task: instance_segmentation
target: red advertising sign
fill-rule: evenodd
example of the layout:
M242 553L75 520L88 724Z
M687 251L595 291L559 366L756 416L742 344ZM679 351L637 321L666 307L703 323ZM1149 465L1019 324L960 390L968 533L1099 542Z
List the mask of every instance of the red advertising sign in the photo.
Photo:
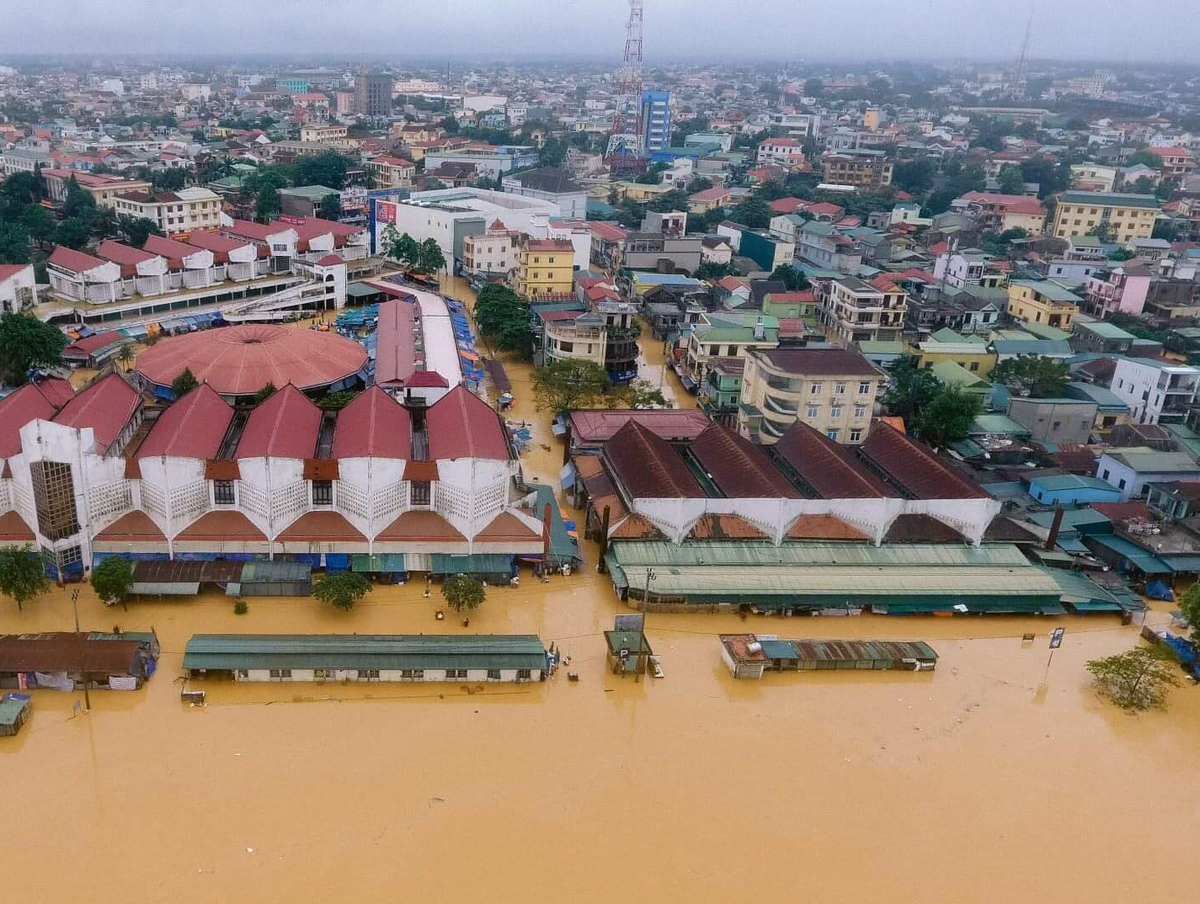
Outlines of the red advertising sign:
M395 224L397 220L397 206L395 203L383 201L376 201L376 222Z

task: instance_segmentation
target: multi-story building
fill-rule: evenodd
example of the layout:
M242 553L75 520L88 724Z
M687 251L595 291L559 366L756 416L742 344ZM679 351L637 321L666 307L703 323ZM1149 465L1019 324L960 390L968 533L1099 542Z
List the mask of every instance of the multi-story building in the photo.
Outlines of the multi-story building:
M530 146L465 145L454 149L432 150L425 152L424 158L427 171L437 169L447 163L461 163L473 165L478 173L496 180L514 169L522 169L536 165L538 158L537 149Z
M355 112L361 115L371 117L383 117L390 116L392 112L392 99L393 79L386 74L370 72L365 67L360 70L355 79Z
M513 289L524 299L555 299L571 296L574 286L574 247L570 241L549 239L532 239L524 237L519 246Z
M743 436L765 444L775 443L794 422L801 421L837 443L859 444L867 435L877 395L884 380L883 374L855 349L774 349L752 351L747 355L738 416L738 430Z
M702 261L703 235L672 236L661 232L628 232L625 236L623 252L623 267L632 270L659 270L661 261L669 261L675 270L694 274Z
M1200 387L1200 368L1158 359L1118 357L1110 389L1128 405L1132 416L1139 424L1181 423L1185 421L1189 411L1196 407L1197 392Z
M0 313L16 313L28 310L38 304L36 280L33 265L18 265L0 264Z
M671 96L669 91L647 90L643 92L641 103L641 111L643 127L643 145L646 151L661 151L671 145Z
M772 349L778 347L779 318L754 312L746 313L722 312L702 315L693 326L687 345L685 386L693 390L703 385L709 362L715 358L744 358L752 349Z
M1157 156L1162 160L1162 173L1169 177L1180 177L1188 174L1196 168L1196 161L1194 152L1187 147L1149 147L1148 152Z
M771 113L770 118L770 127L784 131L790 138L819 138L821 123L821 114Z
M1100 192L1067 191L1060 194L1052 232L1057 239L1106 232L1110 241L1124 244L1135 238L1150 238L1161 208L1158 199L1152 195Z
M801 259L823 269L836 270L848 273L856 272L863 261L861 252L854 241L831 224L810 219L800 227L798 254Z
M1147 267L1133 260L1120 266L1099 269L1092 273L1087 281L1082 305L1087 312L1102 319L1110 314L1119 312L1137 316L1143 313L1153 276Z
M1026 323L1039 323L1070 332L1073 315L1078 313L1081 299L1058 283L1052 280L1020 280L1009 281L1007 313L1015 320Z
M767 138L758 144L756 160L761 165L770 163L788 167L796 166L805 162L804 152L802 142L795 138Z
M499 220L493 222L485 233L465 236L463 240L463 267L468 273L485 275L489 274L502 275L506 278L517 268L521 233L515 230L507 230Z
M380 155L366 160L364 166L370 176L374 188L378 189L401 188L412 188L416 172L416 164L407 159L393 156Z
M1093 192L1111 192L1115 190L1118 173L1118 168L1094 163L1071 164L1071 186L1074 190Z
M65 202L71 178L75 180L78 186L92 196L98 206L116 209L118 195L129 193L147 193L152 190L151 182L106 174L96 175L71 170L43 169L40 172L45 184L48 198L53 204L60 204Z
M943 328L934 332L927 338L907 345L905 351L914 359L917 368L926 369L950 363L985 380L994 368L997 361L997 354L989 348L988 340L980 336L960 334L949 328Z
M542 325L541 347L542 351L541 364L547 364L563 360L586 360L603 367L607 342L607 334L603 317L597 312L564 311L557 310L542 312L537 315Z
M346 125L323 123L315 123L302 126L300 130L300 140L306 142L312 142L333 147L346 147L348 129Z
M840 277L830 282L822 288L821 303L821 320L829 339L847 344L868 341L892 341L900 338L907 312L907 292L881 275L869 283L856 277Z
M221 200L219 195L207 188L191 187L172 192L152 194L141 192L134 192L118 195L115 200L116 213L152 220L160 230L169 235L180 235L199 230L215 230L220 226Z
M857 149L825 154L822 158L823 168L823 181L830 184L851 186L868 191L875 190L892 184L893 164L887 160L885 151L866 149Z
M1023 229L1031 235L1039 235L1044 228L1048 209L1036 198L1019 195L1012 195L995 192L973 192L963 195L960 199L964 212L979 222L982 228L999 233L1018 228Z
M523 171L517 174L504 176L502 186L504 192L551 202L558 206L558 216L575 219L586 219L587 189L575 182L568 170L548 167Z
M998 268L994 257L977 248L947 250L936 257L934 269L934 278L943 281L951 287L962 289L972 286L987 288L994 288L1003 284L1007 277L1007 272Z
M699 407L713 420L736 429L742 389L742 380L747 358L712 358L709 362L704 381L698 391Z

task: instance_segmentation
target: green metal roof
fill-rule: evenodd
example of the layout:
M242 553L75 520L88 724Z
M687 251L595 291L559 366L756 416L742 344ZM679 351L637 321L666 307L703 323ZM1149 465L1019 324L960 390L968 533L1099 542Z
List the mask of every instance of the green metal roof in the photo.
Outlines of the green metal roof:
M314 201L319 201L331 194L340 194L339 190L330 187L319 185L309 185L290 188L283 188L279 189L279 194L301 197Z
M1097 543L1125 558L1141 571L1146 574L1169 574L1173 570L1162 560L1126 539L1112 535L1098 535L1091 538Z
M22 713L29 705L29 701L15 699L10 696L5 696L0 702L0 725L10 726L15 725Z
M644 653L649 654L653 652L642 631L621 631L613 630L604 632L609 652L614 653L622 649L628 650L632 653Z
M1059 341L1064 341L1069 340L1072 334L1069 332L1044 324L1034 322L1022 324L1023 329L1028 333L1040 339Z
M240 578L240 583L291 581L308 582L311 577L311 566L305 563L274 560L276 561L257 561L247 562L243 567Z
M1012 280L1011 284L1028 288L1041 295L1053 301L1076 304L1082 300L1076 295L1052 280L1031 280L1019 279Z
M1044 490L1096 489L1116 493L1120 492L1107 482L1098 478L1069 474L1060 474L1029 478L1031 487L1035 484Z
M879 547L866 543L833 543L790 541L780 546L754 541L699 541L678 545L665 541L615 541L610 544L610 555L620 567L654 567L658 569L695 566L755 566L755 571L743 571L745 581L752 583L759 567L779 566L786 567L810 565L885 567L910 566L915 568L945 566L1000 567L1029 565L1017 546L1010 544L990 544L976 548L966 544L888 544Z
M460 574L490 574L511 573L513 558L512 554L482 554L458 555L435 553L431 555L430 573L437 575Z
M1076 204L1093 204L1099 206L1114 206L1159 209L1160 203L1154 195L1145 194L1074 191L1067 191L1060 194L1059 203Z
M1170 423L1161 425L1174 435L1186 452L1196 459L1200 459L1200 436L1183 424Z
M1131 340L1135 338L1132 334L1118 327L1111 323L1104 321L1085 322L1079 321L1078 326L1079 328L1095 334L1104 338L1122 340L1126 339Z
M977 416L970 429L969 434L973 435L984 434L1008 434L1027 437L1031 435L1031 430L1006 415L993 414Z
M183 668L224 670L276 668L332 668L347 669L370 668L386 669L443 668L521 668L540 669L545 667L546 651L540 638L535 635L298 635L201 634L192 636L185 648Z
M405 554L377 554L373 555L355 554L351 555L351 571L366 573L393 573L406 571L406 563Z
M933 363L929 369L944 383L979 392L990 392L991 384L974 373L964 368L956 362L949 360L941 360Z

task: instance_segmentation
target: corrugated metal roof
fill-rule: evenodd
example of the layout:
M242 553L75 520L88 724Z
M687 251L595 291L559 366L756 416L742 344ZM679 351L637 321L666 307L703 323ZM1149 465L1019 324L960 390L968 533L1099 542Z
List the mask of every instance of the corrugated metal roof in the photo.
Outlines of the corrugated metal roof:
M920 641L832 640L817 640L799 639L779 642L791 646L798 658L803 660L836 661L897 660L907 659L936 660L939 656L928 644ZM768 642L764 641L764 652Z
M689 542L681 545L652 540L631 542L613 541L610 548L620 566L648 566L661 568L695 566L793 566L816 565L897 567L902 566L918 568L938 566L1005 567L1029 567L1029 563L1017 546L1009 544L991 544L977 548L964 544L915 544L897 543L876 547L870 544L793 542L778 546L752 541ZM755 572L747 574L746 581L751 581Z
M1173 571L1168 565L1156 556L1142 549L1129 541L1114 535L1093 535L1089 539L1125 558L1141 571L1146 574L1168 574Z
M183 663L184 669L345 668L410 669L415 668L518 668L541 669L546 665L546 650L538 635L284 635L202 634L193 636L186 645Z

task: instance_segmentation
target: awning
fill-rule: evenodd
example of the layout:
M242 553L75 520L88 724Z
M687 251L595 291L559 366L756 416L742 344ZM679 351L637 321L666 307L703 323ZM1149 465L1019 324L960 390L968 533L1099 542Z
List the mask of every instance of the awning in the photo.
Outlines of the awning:
M1163 559L1164 564L1175 573L1200 573L1200 556L1194 555L1166 555Z
M1090 554L1090 550L1080 539L1069 537L1067 538L1059 538L1057 542L1058 548L1067 553L1074 554L1086 555Z
M1066 604L1076 611L1121 611L1122 607L1115 602L1110 602L1097 600L1081 601L1074 601L1068 600Z
M1133 543L1115 535L1094 535L1091 539L1096 543L1119 555L1144 574L1169 574L1172 570L1169 566L1156 556L1142 549Z
M576 481L576 474L574 464L569 461L560 471L560 483L561 487L564 491L569 489L575 485Z
M199 593L200 586L198 582L181 582L177 583L161 582L133 582L130 591L133 595L154 595L158 596L171 595L195 595Z
M354 572L367 573L392 573L407 572L405 554L399 553L397 554L377 554L373 555L359 554L352 554L350 570Z

